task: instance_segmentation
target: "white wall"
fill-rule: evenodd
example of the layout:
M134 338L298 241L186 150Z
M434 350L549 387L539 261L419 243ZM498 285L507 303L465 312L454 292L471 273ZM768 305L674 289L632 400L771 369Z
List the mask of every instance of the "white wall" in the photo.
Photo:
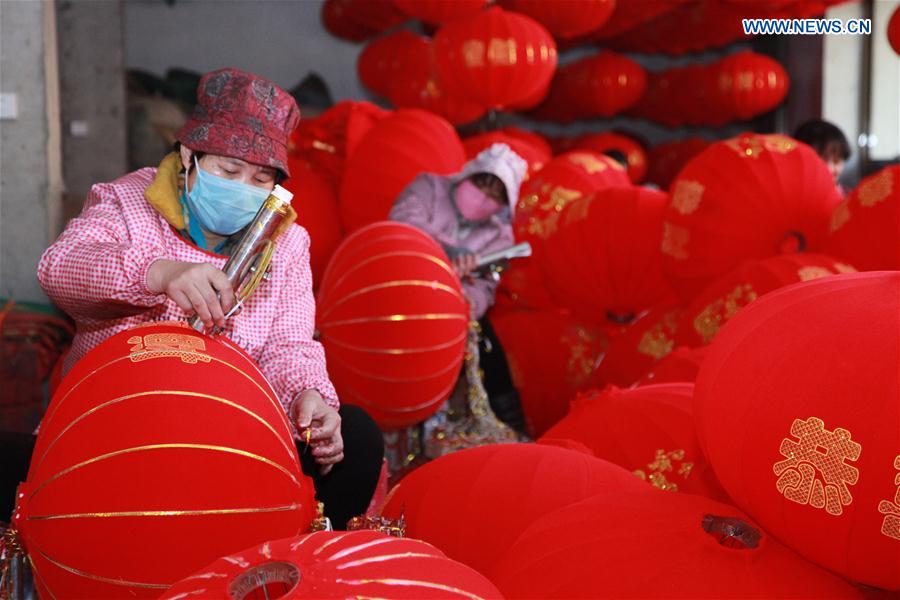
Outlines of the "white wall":
M325 79L335 100L367 98L356 74L356 58L363 45L343 41L329 34L320 21L322 0L176 0L171 4L163 0L126 0L125 5L125 63L127 67L143 69L161 76L171 67L182 67L203 73L223 67L230 66L256 73L287 89L293 87L310 71L316 71Z

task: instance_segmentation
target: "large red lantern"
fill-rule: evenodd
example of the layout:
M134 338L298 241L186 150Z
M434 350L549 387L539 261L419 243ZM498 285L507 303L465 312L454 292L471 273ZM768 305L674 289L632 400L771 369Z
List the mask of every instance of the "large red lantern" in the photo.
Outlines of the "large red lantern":
M220 559L172 587L160 600L182 600L186 598L204 598L208 600L247 600L317 598L368 598L415 599L500 598L500 593L484 576L464 565L449 559L437 549L423 541L392 537L376 531L362 530L347 532L320 531L302 536L275 540Z
M616 0L556 0L550 3L543 0L500 0L500 4L507 9L528 15L544 25L554 36L567 39L587 34L598 29L610 18L616 5Z
M270 539L307 531L315 513L312 482L302 474L284 408L254 361L226 338L209 338L179 323L145 325L113 336L80 359L60 385L39 431L27 482L22 485L14 521L32 563L41 597L109 598L126 596L151 598L216 557Z
M441 28L434 38L436 56L439 73L448 93L456 96L468 98L486 107L501 108L528 98L548 84L556 67L557 59L556 45L550 33L541 25L527 16L493 7L475 16L454 21Z
M649 490L602 494L565 507L534 521L488 574L507 598L800 598L862 598L862 594L849 583L805 561L762 530L737 508L699 496Z
M747 133L712 145L687 164L670 189L671 199L664 219L662 240L663 268L676 290L686 299L695 295L707 284L730 271L742 261L798 251L818 251L824 246L831 210L840 202L830 173L824 163L811 148L784 135L763 135Z
M900 6L893 13L888 23L887 30L887 37L890 45L896 54L900 55Z
M720 105L722 110L732 118L746 120L774 109L783 101L787 94L789 86L788 75L780 63L767 56L746 51L730 55L717 63L711 70L711 74L716 80L712 101Z
M381 120L368 131L348 160L340 191L340 199L342 223L347 231L353 231L370 223L386 219L399 193L418 175L426 172L445 175L460 171L465 162L465 154L458 136L453 128L446 120L426 111L414 109L402 109Z
M345 239L332 258L320 287L317 315L318 329L327 355L330 374L342 401L363 406L383 428L398 428L417 423L434 413L450 394L460 372L468 329L469 309L456 274L440 246L422 231L403 223L381 222L362 229Z
M407 16L396 7L394 0L346 0L347 12L347 17L353 21L376 32L381 32L401 24L407 20Z
M668 198L665 193L641 187L629 186L605 189L571 203L562 211L557 230L542 241L536 256L558 305L571 309L582 318L595 323L629 324L643 311L666 299L672 293L662 271L659 243L662 233L662 220Z
M572 401L568 414L542 436L539 442L562 439L570 439L585 445L597 457L621 466L659 489L697 494L720 500L727 500L698 444L691 407L694 387L692 383L671 383L646 386L625 390L611 386L600 392L595 391L580 394Z
M483 10L487 0L394 0L394 4L403 12L412 17L423 21L431 25L439 25L459 19L474 16Z
M705 357L696 385L694 412L702 445L719 479L731 498L766 530L806 558L851 579L890 590L900 590L900 473L900 368L900 272L875 272L843 275L801 283L770 293L746 308L720 331Z
M624 155L627 162L627 169L630 180L634 183L641 183L647 171L647 153L641 145L631 137L615 133L605 132L596 134L586 134L576 139L573 144L574 148L590 150L594 152L603 153L610 151L617 151Z
M828 251L838 257L847 259L860 270L900 270L900 166L892 166L864 179L834 210L831 219L831 235L828 241Z
M441 457L418 468L402 479L390 493L382 514L393 519L405 516L408 536L433 544L449 557L484 573L490 573L493 565L532 521L554 510L595 494L616 495L625 491L648 489L647 485L621 467L574 450L539 444L498 444L463 450Z
M565 314L551 310L536 311L496 308L490 315L491 322L505 351L513 383L518 391L528 429L533 435L539 435L565 415L570 401L576 392L587 380L608 342L606 333L595 326L581 322Z
M693 347L709 344L724 324L734 317L746 306L760 297L776 289L799 282L837 274L855 272L853 267L828 256L805 253L774 256L760 261L747 261L703 290L687 307L682 314L675 338L675 344Z
M611 117L622 112L638 102L646 89L647 83L646 73L638 63L624 56L611 52L603 52L595 56L580 60L570 65L571 83L569 102L575 105L575 110L585 117Z
M408 30L403 29L376 39L367 44L357 58L357 71L360 80L367 89L381 96L388 96L393 82L407 69L410 62L420 61L429 64L430 40L426 37L417 35Z
M326 29L333 35L339 38L355 42L360 42L376 34L377 30L352 19L350 15L352 0L324 0L321 11L321 20Z

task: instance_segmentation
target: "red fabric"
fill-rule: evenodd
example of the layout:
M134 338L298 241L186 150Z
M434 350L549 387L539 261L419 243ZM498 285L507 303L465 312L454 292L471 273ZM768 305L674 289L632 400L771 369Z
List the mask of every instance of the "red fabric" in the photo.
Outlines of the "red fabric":
M544 146L538 146L520 137L508 134L503 131L494 131L471 136L462 140L467 159L472 160L478 153L496 143L503 143L507 145L528 163L528 178L541 169L551 158L551 153L545 150Z
M571 439L586 445L595 456L621 466L660 489L701 495L721 501L727 500L727 496L717 481L711 467L702 453L696 435L691 406L694 388L693 383L671 383L624 390L611 386L601 392L596 391L579 394L571 403L568 414L538 440Z
M896 54L900 55L900 6L893 13L888 23L887 30L887 37L890 45Z
M531 97L537 89L542 89L551 79L557 63L556 45L550 33L541 25L529 17L494 6L473 16L448 23L439 30L434 39L437 67L448 94L470 99L488 108L502 108Z
M648 159L649 164L646 178L646 182L655 184L662 189L668 189L670 184L676 177L684 165L708 146L709 142L700 138L688 138L681 140L657 145L650 149Z
M353 0L325 0L322 5L321 16L322 23L331 34L339 38L354 42L360 42L376 34L377 30L369 26L360 23L352 19L349 13Z
M465 161L465 154L458 136L452 126L445 120L431 113L416 109L402 109L381 120L364 136L348 160L340 191L340 199L342 223L347 231L353 231L373 222L386 219L397 196L418 174L425 172L446 175L460 171Z
M845 581L805 561L763 531L736 508L698 496L666 493L650 490L598 495L543 516L530 525L489 574L507 599L530 598L797 598L862 598L863 594ZM703 524L708 515L741 520L741 530L752 529L762 535L757 548L746 548L733 538L704 532Z
M682 314L675 337L675 344L694 347L709 344L721 328L747 305L771 291L799 282L842 273L856 272L853 267L831 257L817 254L804 253L775 256L759 261L746 261L729 273L706 287L686 308Z
M573 148L588 150L602 154L610 150L617 150L625 155L628 164L627 169L630 180L634 183L641 183L647 171L647 154L642 145L629 136L615 133L604 132L596 134L586 134L574 140Z
M399 428L409 426L431 416L449 396L459 375L466 342L469 310L457 277L440 246L426 234L412 226L395 222L381 222L366 227L349 236L336 251L325 273L319 293L318 329L329 361L329 371L344 401L363 406L382 428Z
M827 167L811 148L783 135L744 134L712 145L686 164L670 189L671 199L664 218L662 242L663 268L676 290L685 299L689 299L717 278L725 274L747 259L759 259L800 250L817 251L824 245L830 214L840 200Z
M394 0L395 5L403 12L410 16L432 25L438 25L455 20L474 16L483 10L487 0L454 0L449 2L445 0Z
M176 135L177 140L191 149L208 153L238 158L254 164L275 167L289 177L290 173L287 163L289 137L300 120L300 111L292 96L271 82L258 76L232 68L226 68L206 74L201 78L197 91L197 104L192 115Z
M407 475L392 491L382 514L393 519L405 515L408 536L433 544L448 556L484 573L490 573L493 566L531 522L552 511L595 494L615 495L630 490L649 489L647 485L620 467L573 450L536 444L497 444L458 451L427 463Z
M357 58L357 72L360 80L364 86L374 93L385 97L389 94L392 82L408 67L409 62L419 57L427 63L430 46L430 41L427 37L417 35L407 29L403 29L374 39L367 44Z
M642 312L672 295L662 271L659 243L662 232L662 219L667 203L666 193L635 186L605 189L570 203L558 213L560 218L557 230L542 240L535 255L551 290L551 295L559 305L570 309L582 319L602 325L630 323Z
M558 312L521 310L498 307L489 316L506 355L513 383L518 391L528 429L534 435L540 435L566 414L569 402L591 373L597 360L609 343L605 331Z
M253 360L226 338L210 338L178 323L147 325L118 333L85 356L62 382L41 425L26 483L22 485L16 523L37 573L41 597L156 597L161 589L94 579L100 577L138 583L168 586L217 557L265 540L307 529L315 513L312 481L302 474L287 418L273 390ZM147 514L48 519L37 518L58 515L200 510L237 512L171 515Z
M875 272L843 275L796 284L771 293L746 308L721 331L709 349L696 384L694 413L701 442L721 483L733 500L766 530L806 558L851 579L888 590L900 591L900 521L897 517L900 432L900 335L900 272Z
M611 52L603 52L598 55L579 60L569 65L572 82L567 91L569 102L575 106L575 110L585 117L611 117L626 110L640 99L646 88L647 82L645 70L636 62L624 56Z
M437 549L422 541L392 537L382 533L364 530L348 532L320 532L272 541L220 559L169 589L160 600L179 600L198 597L213 600L239 598L259 600L281 598L292 600L303 598L382 598L418 600L422 598L457 599L461 597L499 599L501 594L485 577L464 565L449 559ZM289 578L287 570L282 577L275 571L268 577L258 575L258 568L273 563L293 566L296 582Z
M708 350L708 346L696 348L682 347L677 348L654 364L646 374L639 381L638 385L645 385L682 382L695 382L704 358Z
M379 32L386 30L401 24L407 20L407 16L395 6L394 0L346 0L346 17L363 27Z
M900 166L890 166L864 179L833 211L830 226L831 235L827 245L828 252L840 258L845 258L860 270L900 270Z
M543 0L500 0L500 4L506 9L528 15L544 25L554 36L562 38L572 38L586 34L598 29L609 20L616 6L616 0L556 0L550 3Z

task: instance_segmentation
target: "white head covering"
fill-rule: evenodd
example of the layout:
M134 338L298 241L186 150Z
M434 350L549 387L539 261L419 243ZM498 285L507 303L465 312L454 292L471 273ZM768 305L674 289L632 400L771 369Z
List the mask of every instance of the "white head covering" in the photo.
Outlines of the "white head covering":
M511 149L506 143L495 143L479 153L476 157L465 164L461 172L455 177L455 181L459 182L477 173L489 173L498 177L504 183L511 213L514 212L518 200L520 187L528 168L527 162Z

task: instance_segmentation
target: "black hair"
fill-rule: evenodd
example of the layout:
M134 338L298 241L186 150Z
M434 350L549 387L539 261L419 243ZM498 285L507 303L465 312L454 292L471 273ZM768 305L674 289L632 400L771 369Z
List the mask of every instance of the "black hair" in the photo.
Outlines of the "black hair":
M835 125L829 122L817 119L808 121L799 126L794 133L794 138L812 147L820 156L824 156L828 151L834 149L843 160L847 160L851 154L850 146L843 132Z
M628 164L627 155L620 150L612 148L604 151L603 154L611 158L627 169L629 165Z

